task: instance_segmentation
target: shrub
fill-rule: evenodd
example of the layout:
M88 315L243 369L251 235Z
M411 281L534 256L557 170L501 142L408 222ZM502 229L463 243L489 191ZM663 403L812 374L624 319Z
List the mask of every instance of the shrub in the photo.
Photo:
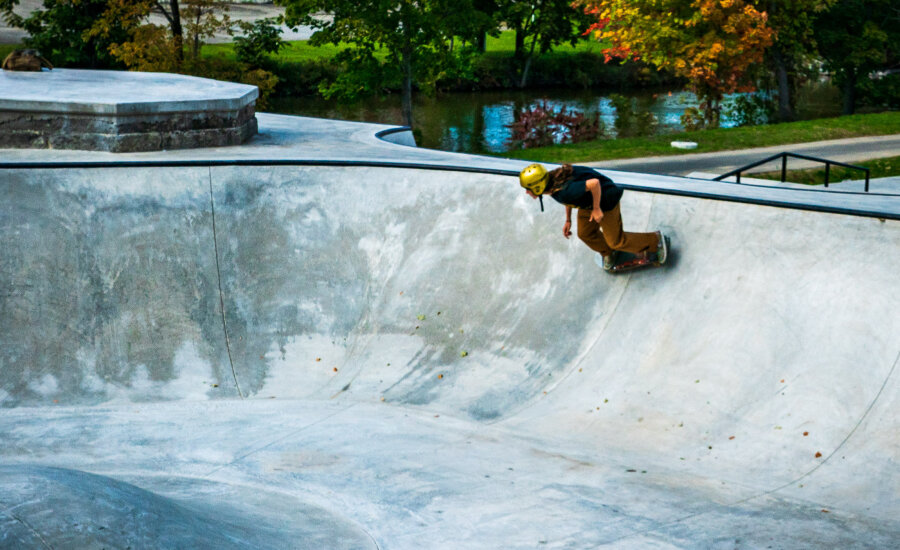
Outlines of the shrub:
M894 72L877 76L868 82L868 86L863 90L862 99L863 104L879 108L895 109L900 108L900 72Z
M197 60L186 60L182 72L186 74L219 80L255 85L259 88L259 96L256 102L257 110L267 109L267 102L279 80L277 76L268 71L261 69L253 69L244 63L219 56L201 58Z
M234 50L238 60L254 67L261 67L269 54L275 54L288 44L280 38L281 30L272 19L261 19L250 23L242 21L238 24L246 34L234 38Z
M575 143L597 139L603 134L602 124L597 113L589 115L562 107L555 109L545 100L536 105L523 109L518 115L517 120L508 126L512 131L512 135L507 145L512 149L541 147L559 143Z

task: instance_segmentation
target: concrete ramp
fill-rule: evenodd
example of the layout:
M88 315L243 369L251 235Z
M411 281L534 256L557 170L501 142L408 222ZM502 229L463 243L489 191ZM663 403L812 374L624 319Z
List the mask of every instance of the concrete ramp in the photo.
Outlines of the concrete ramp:
M622 203L626 229L668 231L675 249L669 267L613 277L599 270L586 246L562 238L562 208L552 204L544 214L507 174L416 166L345 165L315 166L111 167L3 171L0 316L0 459L5 487L18 470L48 476L48 466L105 476L148 502L189 509L204 501L203 521L221 512L240 534L265 508L229 494L277 494L261 545L291 547L297 532L271 530L292 507L329 520L303 527L312 538L347 533L343 547L419 548L707 548L895 547L900 534L898 384L900 353L900 221L629 190ZM0 501L0 547L64 544L57 528L33 526L10 499ZM391 145L399 160L416 150ZM146 529L164 531L164 523L147 521Z

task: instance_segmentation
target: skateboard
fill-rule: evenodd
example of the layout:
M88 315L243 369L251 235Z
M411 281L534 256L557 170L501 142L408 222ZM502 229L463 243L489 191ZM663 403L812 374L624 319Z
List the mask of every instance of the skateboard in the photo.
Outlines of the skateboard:
M657 267L661 267L666 264L661 264L657 261L655 253L649 253L646 257L622 251L615 251L615 265L608 271L611 273L623 273L644 268ZM672 252L669 237L665 235L666 246L668 250L669 258L667 258L667 264L671 259ZM604 260L600 254L596 254L595 261L602 269Z

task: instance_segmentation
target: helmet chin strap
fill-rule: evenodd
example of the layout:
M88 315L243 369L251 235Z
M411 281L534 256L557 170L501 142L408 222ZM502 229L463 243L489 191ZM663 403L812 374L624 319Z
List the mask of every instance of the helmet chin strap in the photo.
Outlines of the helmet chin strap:
M542 195L539 195L539 199L541 208L541 212L544 212L544 206L542 198Z

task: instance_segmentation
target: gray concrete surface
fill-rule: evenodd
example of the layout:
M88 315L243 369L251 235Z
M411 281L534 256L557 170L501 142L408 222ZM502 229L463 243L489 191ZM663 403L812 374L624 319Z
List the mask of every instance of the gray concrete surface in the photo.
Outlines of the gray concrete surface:
M0 147L7 148L99 150L112 152L145 151L240 144L256 133L255 102L258 96L257 87L190 76L172 74L65 69L36 72L0 71Z
M0 71L0 111L49 112L60 114L120 115L155 114L229 110L236 111L254 103L259 94L256 86L184 75L160 73L101 70L66 69L56 69L37 72Z
M296 547L296 530L352 548L891 548L900 536L898 405L900 204L896 195L807 191L608 171L629 188L622 201L626 228L667 231L674 244L668 268L610 277L598 269L584 245L561 238L562 208L550 201L543 215L510 175L526 163L429 151L375 140L382 126L260 115L261 134L246 146L160 153L113 154L69 151L3 150L7 162L266 159L318 162L318 166L0 169L5 198L0 207L0 351L0 496L0 534L0 547L127 546L137 528L144 540L162 540L174 521L186 538L223 525L222 537L256 537L262 547ZM135 528L98 536L110 521ZM863 215L877 209L886 219Z

